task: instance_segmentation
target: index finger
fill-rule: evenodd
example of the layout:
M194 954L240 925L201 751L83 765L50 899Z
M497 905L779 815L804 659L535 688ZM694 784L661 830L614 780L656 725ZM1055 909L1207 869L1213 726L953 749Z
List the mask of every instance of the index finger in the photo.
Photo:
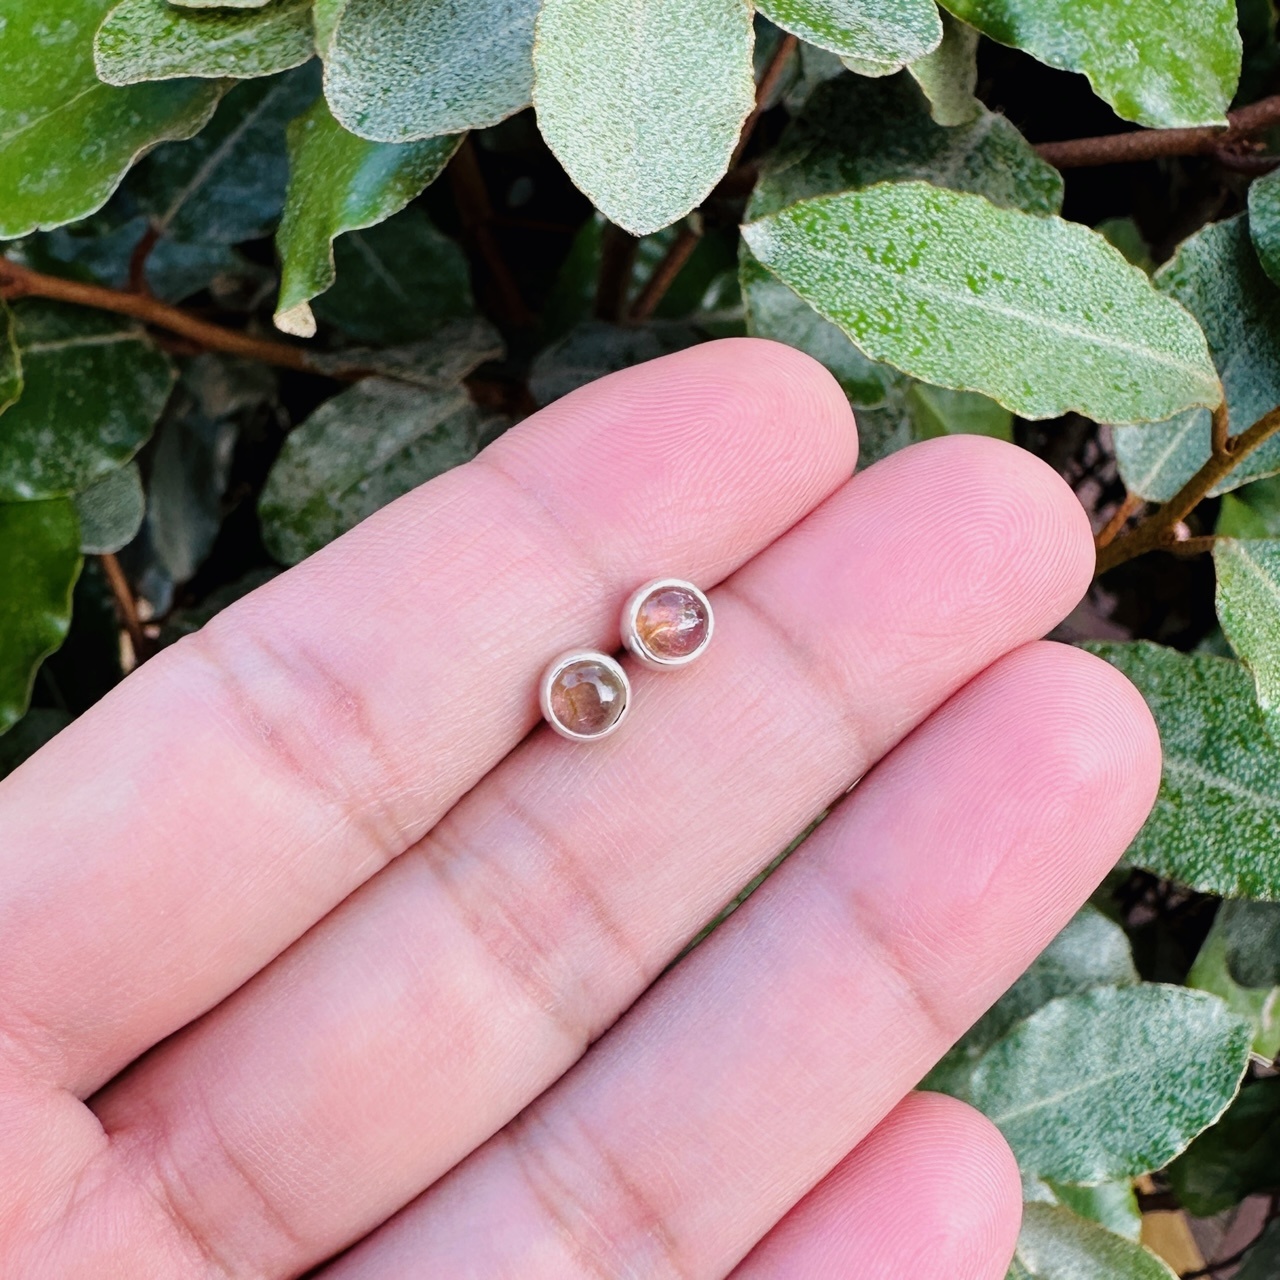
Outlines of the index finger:
M616 647L620 603L640 581L670 573L713 585L800 518L851 473L856 451L851 413L834 380L814 361L773 343L742 339L709 344L611 376L562 400L505 435L476 460L398 501L308 561L228 610L203 631L156 658L0 786L0 927L8 956L0 975L0 1042L41 1077L86 1096L140 1053L235 989L373 873L417 840L527 732L536 717L535 682L546 661L568 646Z

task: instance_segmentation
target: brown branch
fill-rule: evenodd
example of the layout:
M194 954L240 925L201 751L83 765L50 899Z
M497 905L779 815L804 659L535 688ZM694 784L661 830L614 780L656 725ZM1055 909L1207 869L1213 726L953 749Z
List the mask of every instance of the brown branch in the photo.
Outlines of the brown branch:
M686 220L664 257L652 273L631 309L630 318L634 321L643 321L652 317L678 275L694 252L701 238L701 233L692 220Z
M798 47L798 38L788 33L781 41L761 74L757 87L755 106L745 120L728 168L736 166L747 146L761 117L767 109L769 99L780 80L790 59Z
M1229 411L1225 400L1212 412L1211 423L1211 454L1216 457L1223 458L1231 454L1231 446L1229 426Z
M319 372L312 368L309 355L304 349L287 343L257 337L201 320L188 312L142 294L121 291L36 272L9 259L0 256L0 297L10 300L26 297L40 297L124 315L191 340L204 349L247 358L303 372Z
M151 655L151 643L143 626L132 589L116 555L108 553L100 556L99 560L113 595L122 624L129 638L133 652L135 665L139 665Z
M135 293L150 295L151 291L147 279L147 264L150 256L160 238L160 231L154 223L149 224L131 254L128 266L128 288Z
M1242 460L1280 430L1280 406L1266 414L1240 435L1221 441L1221 418L1225 416L1221 409L1215 411L1215 449L1207 461L1171 500L1159 508L1127 535L1100 549L1097 559L1097 573L1104 573L1122 563L1152 550L1167 549L1178 540L1176 528L1192 511Z
M1216 535L1178 537L1166 544L1166 549L1173 554L1184 557L1191 557L1206 553L1212 552L1219 539Z
M472 142L469 136L459 147L448 166L447 173L463 227L464 238L469 240L488 272L497 304L508 327L520 329L533 326L534 318L503 255L493 231L494 211Z
M1280 95L1274 95L1229 114L1227 127L1212 126L1199 128L1141 129L1115 134L1039 144L1036 148L1041 158L1059 169L1150 160L1158 157L1208 155L1280 123Z
M617 324L623 317L631 284L633 266L638 245L637 238L615 224L607 222L602 231L600 264L598 272L594 313L596 318Z
M1130 519L1144 504L1144 500L1133 494L1129 494L1095 537L1095 547L1099 550L1109 545L1123 529Z

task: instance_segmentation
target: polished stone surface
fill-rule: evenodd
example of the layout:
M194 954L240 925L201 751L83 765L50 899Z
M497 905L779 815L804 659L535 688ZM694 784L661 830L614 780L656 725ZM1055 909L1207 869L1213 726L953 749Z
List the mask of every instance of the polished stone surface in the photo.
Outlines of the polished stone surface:
M616 723L625 709L627 693L625 686L614 671L596 660L580 659L569 664L556 675L550 690L550 708L556 720L572 733L588 736L602 735Z
M690 657L705 643L709 632L710 622L705 605L696 595L678 587L660 587L642 601L636 613L635 628L642 645L657 658L670 660Z

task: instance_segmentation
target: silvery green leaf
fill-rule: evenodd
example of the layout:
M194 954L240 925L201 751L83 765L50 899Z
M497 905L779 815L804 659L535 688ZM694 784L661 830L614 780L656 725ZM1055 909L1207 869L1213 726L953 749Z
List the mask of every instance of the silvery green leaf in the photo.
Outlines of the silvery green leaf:
M0 433L0 502L53 497L76 493L129 461L147 440L168 396L174 375L170 362L133 322L112 314L32 299L17 302L13 308L25 382L22 397L4 413Z
M187 77L241 79L269 75L301 65L316 54L310 14L311 0L274 0L255 8L192 9L174 6L166 0L122 0L110 11L97 33L94 48L97 73L106 84L123 85Z
M1253 244L1259 261L1272 281L1280 282L1280 171L1274 171L1255 180L1250 187L1248 197L1248 223Z
M1255 698L1253 682L1247 670L1237 662L1209 655L1185 653L1141 641L1133 644L1092 644L1085 646L1120 669L1143 693L1160 731L1164 755L1164 775L1153 812L1127 854L1129 861L1187 886L1228 897L1280 899L1280 749Z
M945 0L945 7L995 41L1020 48L1050 66L1085 74L1096 92L1123 118L1156 127L1225 124L1225 113L1234 96L1241 72L1242 50L1234 0L1095 0L1087 5L1075 0Z
M1232 979L1243 987L1272 989L1280 984L1280 903L1228 900L1221 905L1215 924L1220 927L1225 945L1227 967Z
M1015 1027L983 1056L971 1075L967 1098L1001 1129L1025 1172L1055 1181L1090 1184L1133 1176L1161 1168L1222 1114L1234 1097L1248 1062L1252 1028L1215 997L1178 987L1145 983L1127 987L1103 987L1051 1001Z
M1233 649L1254 676L1258 701L1276 729L1280 731L1280 539L1252 539L1218 538L1213 553L1217 579L1216 610L1223 630Z
M532 50L538 0L476 0L470 5L444 4L434 0L324 0L316 8L316 41L326 61L326 94L336 120L355 134L380 142L409 142L491 126L529 105L533 81Z
M934 0L758 0L757 9L769 20L808 43L854 59L900 67L924 56L936 48L944 35Z
M752 14L746 0L651 0L640 7L627 0L544 0L537 26L535 103L542 135L575 183L609 219L637 235L646 235L678 220L703 201L727 170L743 124L755 103Z
M68 499L46 501L0 503L0 597L0 734L18 722L26 712L35 676L41 661L60 646L69 630L73 590L80 571L79 533L74 508Z
M1250 240L1244 216L1207 226L1183 242L1173 260L1155 275L1156 286L1187 308L1203 328L1226 394L1231 432L1237 435L1280 402L1280 291L1260 268ZM1114 438L1120 471L1130 491L1151 501L1168 501L1210 456L1210 417L1200 408L1152 426L1115 429ZM1280 436L1255 449L1213 492L1218 494L1280 470Z
M439 175L462 141L461 134L402 144L374 143L356 136L339 125L322 99L288 128L289 178L287 199L277 239L282 275L275 324L285 331L307 337L315 333L315 320L309 303L333 284L336 275L334 241L345 233L373 226L400 211Z
M290 434L262 493L259 509L267 549L284 564L301 561L390 502L446 470L470 460L488 433L498 429L499 420L478 410L462 389L428 391L399 382L371 377L331 398Z
M1142 1215L1132 1181L1123 1179L1094 1186L1082 1186L1060 1183L1049 1184L1057 1201L1078 1215L1132 1241L1138 1241L1141 1235Z
M311 355L310 364L316 371L340 378L373 375L399 380L429 390L454 388L481 364L501 357L505 349L500 334L488 321L476 316L445 323L432 337L395 347L365 348L351 347Z
M1228 962L1228 941L1225 928L1224 911L1220 910L1188 973L1185 984L1190 988L1207 991L1223 1000L1233 1012L1247 1019L1253 1028L1253 1051L1266 1060L1273 1060L1280 1055L1280 987L1266 987L1252 988L1241 985L1231 974Z
M945 12L943 18L944 33L942 42L933 52L911 63L908 69L929 100L933 118L938 125L953 126L966 124L986 114L986 109L976 96L978 73L977 63L978 31Z
M1056 417L1073 410L1102 421L1158 421L1186 407L1217 404L1222 392L1202 334L1192 318L1101 237L1077 224L1001 208L978 197L911 181L802 201L744 226L743 235L755 256L825 317L838 324L865 353L924 381L986 395L1029 419Z
M145 513L145 499L140 472L135 461L111 472L75 496L74 501L81 534L80 550L85 554L100 554L115 553L132 541L141 527Z
M1044 162L1005 116L984 110L973 122L947 129L934 122L925 96L907 75L872 81L846 76L818 85L774 149L763 157L761 174L748 205L747 220L757 219L806 198L864 188L882 182L921 179L942 187L982 195L995 204L1032 213L1058 213L1064 191L1061 173Z
M1079 1216L1067 1208L1042 1204L1024 1205L1023 1224L1007 1280L1178 1280L1166 1264L1140 1245Z
M137 157L159 141L191 137L208 121L223 86L194 80L119 89L100 82L93 64L93 38L106 6L98 0L1 0L0 5L0 65L10 70L0 80L0 240L18 238L38 228L50 228L83 218L103 205Z

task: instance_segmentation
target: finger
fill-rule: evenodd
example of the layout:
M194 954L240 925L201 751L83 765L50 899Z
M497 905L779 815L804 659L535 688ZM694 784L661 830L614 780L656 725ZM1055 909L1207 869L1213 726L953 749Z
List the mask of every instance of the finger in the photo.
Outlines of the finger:
M346 903L269 971L94 1102L103 1123L216 1255L267 1274L290 1274L370 1229L492 1133L566 1069L662 969L697 928L914 723L1005 650L1043 632L1072 607L1088 579L1093 551L1080 507L1058 477L1029 454L989 440L952 438L907 451L859 477L715 592L717 639L704 659L683 673L638 677L628 730L586 752L546 734L529 742L467 798L423 844Z
M870 775L795 857L705 945L674 971L565 1079L409 1208L326 1272L326 1280L418 1275L574 1280L607 1275L724 1276L777 1221L886 1115L906 1091L1054 935L1128 844L1154 799L1159 773L1158 739L1141 697L1119 674L1087 653L1040 644L1009 655L973 682Z
M732 1280L904 1280L1003 1280L1015 1247L1021 1216L1021 1181L1016 1161L999 1131L979 1113L949 1097L912 1093L769 1233L732 1275Z
M617 612L636 583L665 572L712 584L784 530L849 474L855 452L850 411L832 378L813 361L775 344L743 340L705 345L613 376L564 399L501 438L478 459L407 496L149 664L4 784L0 796L0 919L7 961L0 969L0 1038L47 1076L82 1094L236 987L364 880L415 841L526 733L536 717L535 684L542 665L570 645L617 645Z

